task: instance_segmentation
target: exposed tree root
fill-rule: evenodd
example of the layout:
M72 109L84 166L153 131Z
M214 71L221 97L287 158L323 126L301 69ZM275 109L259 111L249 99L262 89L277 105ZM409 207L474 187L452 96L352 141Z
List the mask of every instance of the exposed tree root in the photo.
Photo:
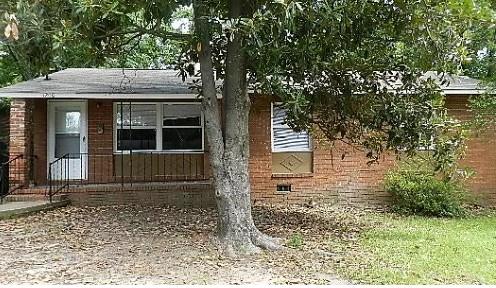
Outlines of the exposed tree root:
M251 240L253 244L257 246L266 250L273 251L281 250L283 247L280 242L281 242L280 239L272 237L259 231L260 230L256 229L255 230L252 234Z
M224 236L226 237L217 238L216 244L223 253L229 257L235 257L243 255L248 255L257 254L263 251L263 250L274 251L280 250L284 248L280 243L280 239L274 238L261 232L256 228L251 231L248 235L244 235L241 237L232 237Z

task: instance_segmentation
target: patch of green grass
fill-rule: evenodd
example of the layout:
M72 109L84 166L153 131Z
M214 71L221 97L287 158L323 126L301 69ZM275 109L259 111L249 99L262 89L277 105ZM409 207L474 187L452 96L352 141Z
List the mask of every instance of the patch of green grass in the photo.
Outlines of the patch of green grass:
M345 250L344 259L338 269L344 276L361 283L382 284L472 284L476 283L489 284L496 284L496 216L476 216L459 219L450 219L415 217L400 217L389 214L373 215L374 221L382 224L362 232L357 242Z
M299 248L304 244L304 240L302 235L298 233L294 233L296 234L291 235L288 240L287 243L288 246L292 248Z

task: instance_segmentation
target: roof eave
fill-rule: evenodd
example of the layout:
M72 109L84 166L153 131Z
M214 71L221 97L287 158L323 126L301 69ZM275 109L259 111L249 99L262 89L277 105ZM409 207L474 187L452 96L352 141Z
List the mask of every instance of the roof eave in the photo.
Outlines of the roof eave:
M169 94L147 93L78 93L66 93L62 94L46 93L32 93L27 92L23 93L2 93L0 97L10 98L14 98L35 99L46 99L50 100L57 99L96 99L100 100L111 99L119 99L142 100L151 99L149 100L166 99L198 99L198 95L190 93L191 94ZM221 94L218 94L219 99L220 98Z

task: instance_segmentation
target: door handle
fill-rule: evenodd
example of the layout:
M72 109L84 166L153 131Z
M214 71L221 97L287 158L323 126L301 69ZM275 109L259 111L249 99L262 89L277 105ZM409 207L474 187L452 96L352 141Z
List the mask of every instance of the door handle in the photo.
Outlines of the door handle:
M82 139L83 143L86 143L86 136L83 136L83 141Z

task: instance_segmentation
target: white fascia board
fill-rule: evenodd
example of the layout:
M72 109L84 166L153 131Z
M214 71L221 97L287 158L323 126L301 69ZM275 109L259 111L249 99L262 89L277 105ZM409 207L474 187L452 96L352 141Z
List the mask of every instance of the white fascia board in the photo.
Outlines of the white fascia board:
M185 99L190 100L198 99L197 94L130 94L102 93L60 94L42 94L25 92L27 93L1 93L0 98L14 98L37 99L110 99L115 99L148 100L174 99L179 100L183 100ZM480 95L485 93L496 94L496 91L493 92L482 89L443 89L441 92L446 95ZM217 98L222 100L222 94L218 93ZM247 93L252 94L256 91L253 91L251 88Z
M54 94L22 93L1 93L0 98L15 98L38 99L100 99L98 100L107 99L121 99L140 100L144 100L179 99L198 99L198 96L195 94L131 94L101 93L92 93L70 94ZM221 99L222 94L217 94L217 98Z
M460 89L455 89L451 90L449 89L445 89L441 92L445 95L479 95L487 93L491 94L495 94L495 92L490 91L482 89L466 89L468 90Z

